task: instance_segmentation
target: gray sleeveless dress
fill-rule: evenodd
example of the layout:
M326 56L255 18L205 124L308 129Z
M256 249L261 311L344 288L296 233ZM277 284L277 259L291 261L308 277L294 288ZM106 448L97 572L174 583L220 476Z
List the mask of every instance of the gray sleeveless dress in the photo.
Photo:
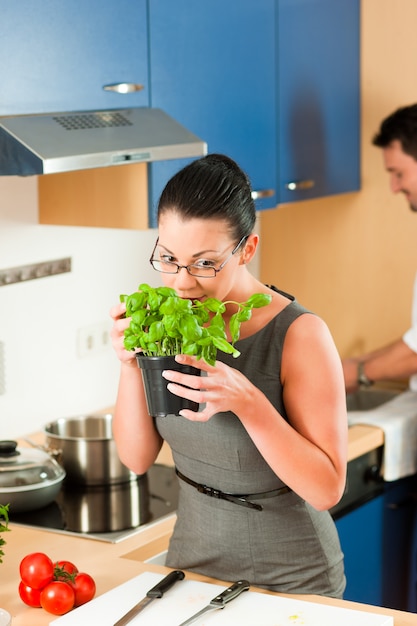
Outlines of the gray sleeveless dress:
M292 491L266 499L250 499L262 505L262 512L206 495L179 479L180 493L177 519L168 550L167 565L174 568L180 568L227 581L246 579L253 585L280 592L324 595L341 598L345 587L343 557L336 528L329 512L317 511ZM251 494L282 488L283 483L265 462L236 415L232 412L218 413L205 423L196 423L174 415L156 419L158 431L171 447L176 466L181 473L196 482L233 494ZM241 371L266 395L282 416L286 417L280 378L281 355L287 329L296 318L307 311L294 300L263 328L254 335L239 341L236 346L242 354L236 359L219 352L218 359Z

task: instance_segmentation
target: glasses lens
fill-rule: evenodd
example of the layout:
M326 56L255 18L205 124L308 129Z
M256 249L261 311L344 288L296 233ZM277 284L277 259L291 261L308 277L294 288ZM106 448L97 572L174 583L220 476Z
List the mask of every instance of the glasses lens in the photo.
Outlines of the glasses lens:
M157 260L155 259L151 259L151 263L154 269L159 272L172 274L176 274L178 271L178 265L174 263L166 261Z
M216 269L213 267L206 267L194 265L188 265L187 269L190 275L198 277L208 278L215 277L216 275Z

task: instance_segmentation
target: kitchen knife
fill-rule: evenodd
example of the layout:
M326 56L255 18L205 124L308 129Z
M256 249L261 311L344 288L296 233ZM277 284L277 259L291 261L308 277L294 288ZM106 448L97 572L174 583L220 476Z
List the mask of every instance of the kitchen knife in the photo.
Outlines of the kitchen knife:
M146 593L146 596L132 608L113 625L116 626L124 626L127 624L150 603L155 599L160 599L168 589L169 590L177 581L184 579L185 575L183 571L179 570L175 570L171 572L156 585Z
M211 600L209 604L201 610L196 613L188 619L180 624L179 626L187 626L197 620L202 615L209 611L217 609L223 609L226 605L229 602L238 596L244 591L248 590L250 587L250 583L244 579L236 582L231 586Z

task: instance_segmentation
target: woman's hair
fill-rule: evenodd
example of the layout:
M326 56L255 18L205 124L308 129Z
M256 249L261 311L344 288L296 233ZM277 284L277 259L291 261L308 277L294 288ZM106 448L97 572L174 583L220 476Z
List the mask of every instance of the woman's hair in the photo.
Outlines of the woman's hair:
M172 177L164 188L158 203L158 221L166 211L174 211L183 219L199 218L204 219L222 219L228 223L233 237L238 241L243 237L251 234L254 227L256 217L255 206L251 194L251 186L248 177L232 159L220 154L209 154L203 158L193 161Z
M398 109L382 121L379 132L373 137L373 145L383 148L387 147L392 141L396 140L400 141L403 151L417 160L417 104L406 106Z

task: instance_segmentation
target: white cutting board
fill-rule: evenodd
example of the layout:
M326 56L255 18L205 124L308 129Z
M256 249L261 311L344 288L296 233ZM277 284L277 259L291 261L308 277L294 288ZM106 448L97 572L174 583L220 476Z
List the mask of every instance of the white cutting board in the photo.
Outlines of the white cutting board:
M231 602L223 609L209 612L195 622L195 626L254 626L254 624L261 626L353 626L394 626L393 617L330 606L249 591L243 593ZM146 572L60 617L50 621L50 626L91 626L96 623L102 626L111 626L136 603L145 596L147 591L165 576L156 573ZM178 582L160 599L156 599L130 622L131 626L177 626L209 603L220 592L227 587L185 579Z

